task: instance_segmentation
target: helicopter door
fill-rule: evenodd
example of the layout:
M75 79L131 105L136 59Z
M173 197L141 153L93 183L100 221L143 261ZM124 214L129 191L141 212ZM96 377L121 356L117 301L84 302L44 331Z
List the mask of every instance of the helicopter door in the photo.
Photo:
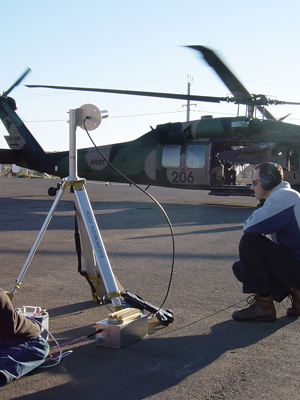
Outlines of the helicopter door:
M157 154L157 172L156 176L159 184L163 186L180 187L192 188L205 187L209 185L209 165L210 143L200 143L198 144L185 144L181 145L177 144L171 145L160 145Z

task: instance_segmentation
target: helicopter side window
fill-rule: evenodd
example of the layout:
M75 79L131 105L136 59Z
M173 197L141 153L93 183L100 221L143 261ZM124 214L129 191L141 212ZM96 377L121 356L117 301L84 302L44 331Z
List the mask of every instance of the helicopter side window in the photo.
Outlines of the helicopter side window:
M189 168L204 168L205 164L205 159L206 147L202 145L190 145L187 147L186 160L186 167Z
M163 147L162 158L162 167L167 168L178 168L180 165L181 145L167 145Z

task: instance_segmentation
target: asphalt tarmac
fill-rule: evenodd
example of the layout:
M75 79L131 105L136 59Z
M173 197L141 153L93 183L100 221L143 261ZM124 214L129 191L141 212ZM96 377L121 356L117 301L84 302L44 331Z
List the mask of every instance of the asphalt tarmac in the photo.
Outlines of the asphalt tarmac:
M278 320L274 323L244 323L231 320L231 315L234 310L245 306L246 295L242 294L241 285L232 275L231 265L238 257L238 246L244 220L253 212L257 202L254 198L212 197L206 192L179 190L152 187L148 190L164 207L173 225L175 233L176 257L170 292L163 308L173 310L174 321L166 327L160 325L155 317L149 321L149 336L121 349L102 347L87 341L69 345L66 349L73 351L57 365L46 369L38 369L24 377L0 389L0 399L37 400L43 399L86 400L199 399L254 400L299 399L300 354L298 346L300 321L286 316L287 302L276 304ZM88 182L86 187L114 273L124 288L159 306L165 297L170 275L172 256L172 242L169 229L163 214L153 202L140 191L127 185L110 185ZM99 306L93 302L88 284L77 271L77 258L74 242L74 223L73 194L66 192L59 203L53 218L13 300L14 307L39 306L48 310L50 318L50 332L61 345L94 332L96 322L107 318L110 312L105 305ZM56 186L56 181L43 179L0 178L0 288L11 290L53 202L47 193L48 186Z

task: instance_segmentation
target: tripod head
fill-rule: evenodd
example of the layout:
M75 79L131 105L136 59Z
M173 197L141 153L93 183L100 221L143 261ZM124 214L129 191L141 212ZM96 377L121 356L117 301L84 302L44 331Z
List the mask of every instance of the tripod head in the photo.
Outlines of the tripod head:
M107 118L109 114L107 110L100 111L95 105L90 104L86 104L77 109L73 109L69 110L69 175L67 180L74 180L78 179L77 174L77 159L76 136L76 129L78 126L85 130L91 131L99 127L101 123L103 118Z

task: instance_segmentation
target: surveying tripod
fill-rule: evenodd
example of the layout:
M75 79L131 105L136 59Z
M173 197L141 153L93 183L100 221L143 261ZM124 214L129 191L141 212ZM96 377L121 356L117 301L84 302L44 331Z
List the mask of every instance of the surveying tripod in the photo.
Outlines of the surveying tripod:
M69 111L69 176L63 179L55 199L42 227L26 260L19 274L14 287L8 297L12 298L20 286L22 280L30 264L46 230L51 220L57 206L66 188L70 187L75 197L75 210L78 223L82 246L87 279L92 287L93 285L91 280L96 283L97 287L93 294L94 297L107 295L110 300L115 311L121 310L124 306L124 301L129 306L148 311L156 315L158 319L163 325L167 325L173 321L173 315L171 311L166 311L147 302L138 296L123 290L112 270L93 211L85 188L86 180L77 176L76 130L77 126L90 130L96 129L100 124L102 119L108 116L107 111L99 111L96 106L88 105L81 106L81 108Z

